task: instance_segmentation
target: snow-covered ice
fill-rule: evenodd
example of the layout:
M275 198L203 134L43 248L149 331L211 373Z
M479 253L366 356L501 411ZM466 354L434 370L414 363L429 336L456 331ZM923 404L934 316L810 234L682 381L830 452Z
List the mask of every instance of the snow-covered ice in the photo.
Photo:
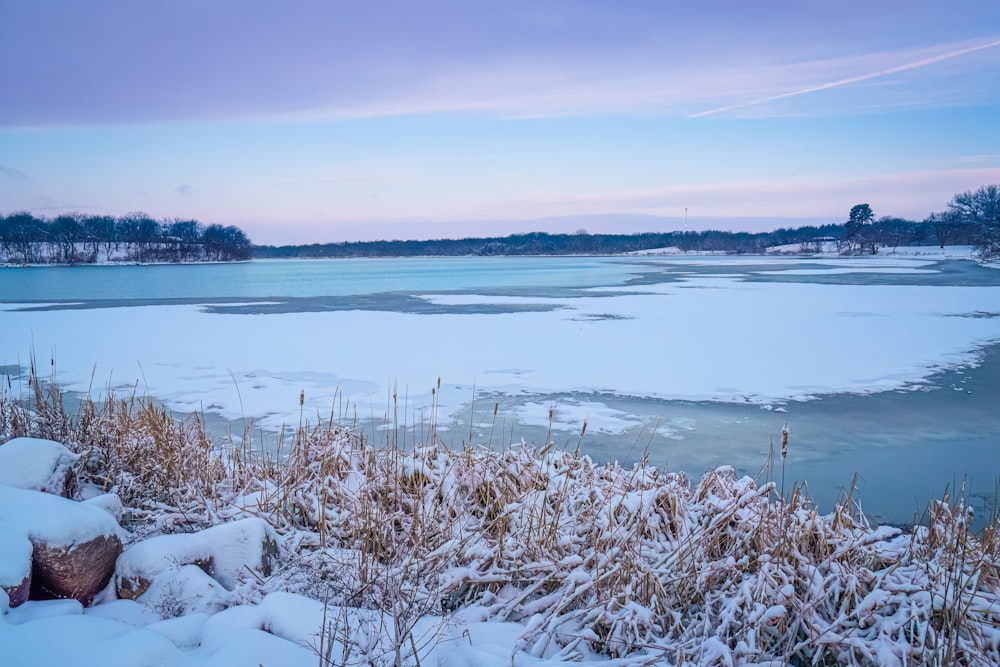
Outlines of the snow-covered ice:
M74 310L13 310L5 305L0 340L4 365L24 363L33 348L41 359L55 358L56 379L69 389L99 391L107 385L155 396L176 410L220 412L225 418L262 417L266 427L298 423L300 390L305 392L305 415L313 419L356 415L363 421L389 416L394 392L409 422L434 408L441 423L466 409L474 391L527 398L580 392L589 394L590 429L614 432L625 416L598 407L599 395L669 399L775 403L838 392L868 393L907 387L940 368L975 362L978 347L1000 339L1000 317L973 316L996 311L1000 287L937 284L823 284L808 280L815 277L924 275L934 258L902 256L808 260L768 258L700 257L633 259L633 270L674 270L671 281L587 288L569 294L537 295L464 292L420 295L425 302L455 307L456 311L433 314L364 309L236 315L198 305L154 305ZM514 306L537 305L543 310L497 314L461 311L479 305ZM747 273L704 274L729 266L768 274L766 282L745 279ZM445 390L430 395L440 377Z

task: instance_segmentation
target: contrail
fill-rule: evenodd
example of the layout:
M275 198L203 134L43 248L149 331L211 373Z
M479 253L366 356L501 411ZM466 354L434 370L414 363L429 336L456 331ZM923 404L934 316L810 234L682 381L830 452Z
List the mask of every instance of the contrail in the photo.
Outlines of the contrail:
M911 62L886 69L860 75L773 96L743 103L716 108L694 114L690 118L698 118L757 105L778 100L843 86L925 66L974 52L1000 46L1000 39L988 43L949 52Z

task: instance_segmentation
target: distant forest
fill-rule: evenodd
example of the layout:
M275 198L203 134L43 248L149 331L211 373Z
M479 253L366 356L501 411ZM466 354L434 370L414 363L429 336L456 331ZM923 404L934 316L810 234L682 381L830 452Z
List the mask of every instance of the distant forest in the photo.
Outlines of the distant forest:
M828 241L837 243L842 252L853 253L862 251L848 236L848 223L785 229L760 233L715 231L680 231L660 233L612 234L591 234L583 230L570 234L551 234L539 232L489 238L469 238L454 240L345 242L324 244L276 246L254 246L253 253L254 258L289 258L449 256L615 254L671 247L684 251L719 252L734 254L763 254L768 247L794 245L806 252L820 249L818 244ZM942 242L930 221L921 223L895 218L884 218L871 223L878 247L894 247L902 245L937 245ZM950 244L971 243L971 233L949 233L946 241Z
M121 217L72 214L59 216L52 219L40 218L26 212L18 212L6 216L0 215L0 262L16 264L40 264L45 263L74 264L113 260L135 262L238 261L251 259L252 243L239 227L214 224L206 226L194 220L156 220L144 213L131 213Z
M253 247L254 258L393 257L423 256L615 254L673 247L682 251L717 252L733 254L761 254L776 246L791 246L790 251L816 252L832 241L840 254L875 254L880 248L913 245L975 245L983 258L1000 256L1000 185L988 185L954 195L944 212L930 214L922 223L895 217L877 218L868 203L854 205L845 223L775 230L771 232L683 231L630 234L590 234L582 229L573 234L549 234L540 232L491 238L470 238L454 240L349 242L321 244Z

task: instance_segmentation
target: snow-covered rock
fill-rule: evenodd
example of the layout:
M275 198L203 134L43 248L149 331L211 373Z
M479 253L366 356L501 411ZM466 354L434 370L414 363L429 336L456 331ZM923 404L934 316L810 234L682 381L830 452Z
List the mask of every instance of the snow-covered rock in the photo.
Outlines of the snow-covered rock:
M141 605L156 612L161 616L167 618L197 614L215 614L232 605L231 596L226 589L197 565L184 565L179 568L156 575L140 599Z
M265 576L269 575L278 553L278 536L267 522L258 518L248 518L215 526L196 533L162 535L153 537L133 545L119 558L115 570L116 587L120 598L137 599L149 590L157 578L164 576L174 580L178 570L186 566L196 565L227 589L233 589L246 574L248 569Z
M98 508L106 512L120 522L125 512L125 508L119 496L113 493L103 493L98 495L82 499L81 502L86 505Z
M28 537L18 534L5 534L2 523L0 526L0 581L0 588L8 597L7 604L11 607L16 607L28 600L31 582L31 563L32 545Z
M79 456L57 442L43 439L22 437L13 439L0 446L0 484L70 497L76 485L76 479L73 467Z
M101 509L42 492L0 485L0 565L0 584L11 598L10 603L12 607L23 602L19 593L25 585L29 586L33 597L73 598L87 605L107 584L114 570L114 562L122 550L121 529L113 517ZM27 575L32 580L27 584L23 583Z

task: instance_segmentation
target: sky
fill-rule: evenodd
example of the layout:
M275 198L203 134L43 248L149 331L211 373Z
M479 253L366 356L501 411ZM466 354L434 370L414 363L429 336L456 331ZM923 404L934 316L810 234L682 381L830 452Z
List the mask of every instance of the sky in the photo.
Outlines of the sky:
M239 225L258 244L478 236L526 231L638 232L709 228L762 231L784 226L845 221L852 205L869 202L876 215L919 220L946 207L953 194L1000 181L1000 6L995 0L810 2L526 0L471 2L464 0L338 0L289 2L250 0L5 0L0 5L0 214L23 210L50 217L68 212L113 214L143 211L157 218Z

